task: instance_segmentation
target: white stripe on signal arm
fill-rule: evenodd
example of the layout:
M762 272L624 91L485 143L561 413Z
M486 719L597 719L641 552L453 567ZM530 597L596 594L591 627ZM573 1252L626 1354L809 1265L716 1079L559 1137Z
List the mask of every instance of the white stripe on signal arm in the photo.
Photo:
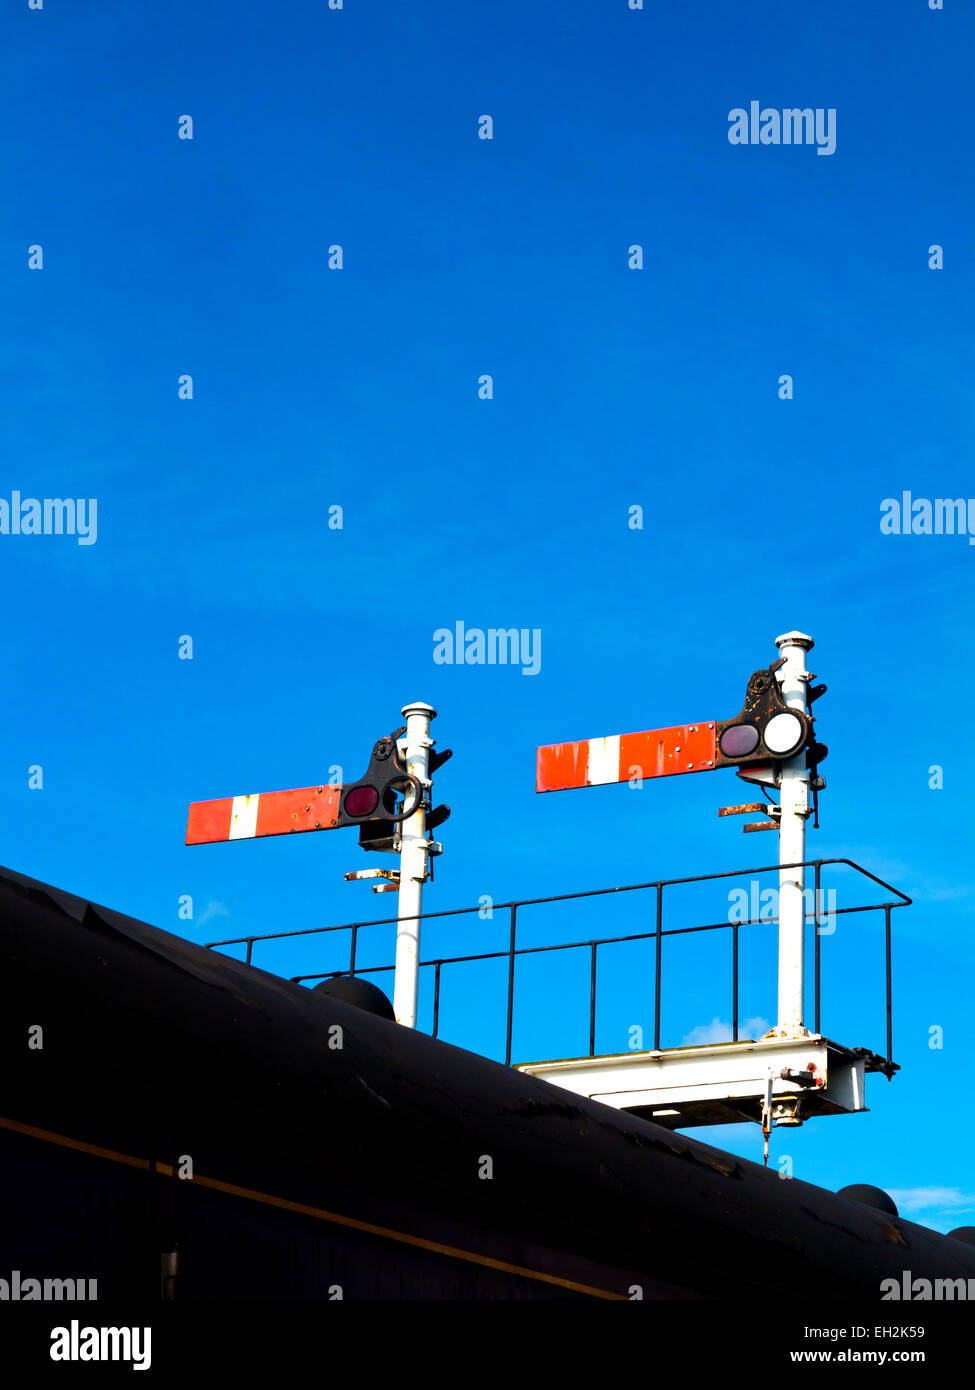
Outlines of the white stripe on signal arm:
M255 837L256 833L260 793L247 796L235 796L233 801L228 839L232 840Z
M587 780L590 785L597 785L617 782L619 778L620 736L611 736L603 738L589 739L587 771Z

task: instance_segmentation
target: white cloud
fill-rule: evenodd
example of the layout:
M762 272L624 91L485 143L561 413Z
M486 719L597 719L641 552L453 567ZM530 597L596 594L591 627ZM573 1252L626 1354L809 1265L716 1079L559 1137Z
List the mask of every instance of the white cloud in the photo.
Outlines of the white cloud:
M957 1188L933 1187L920 1187L912 1189L889 1190L889 1194L902 1214L927 1212L960 1213L975 1210L975 1194L965 1192Z
M208 921L217 916L229 916L228 909L219 901L211 900L206 906L200 914L196 921L197 926L202 926Z
M732 1027L730 1022L726 1022L715 1016L710 1023L696 1027L682 1039L682 1045L693 1046L732 1041ZM739 1039L759 1038L768 1031L771 1025L768 1021L760 1017L739 1020Z

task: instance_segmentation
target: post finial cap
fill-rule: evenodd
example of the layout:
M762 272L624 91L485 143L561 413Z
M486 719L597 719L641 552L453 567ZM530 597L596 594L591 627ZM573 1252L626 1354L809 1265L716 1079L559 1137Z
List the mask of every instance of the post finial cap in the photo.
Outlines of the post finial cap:
M813 638L798 631L794 630L779 636L775 639L776 646L780 649L786 646L797 646L807 651L815 645Z
M403 717L408 717L413 714L417 714L424 715L431 719L437 716L437 710L431 705L421 702L415 702L406 705L402 708L401 713Z

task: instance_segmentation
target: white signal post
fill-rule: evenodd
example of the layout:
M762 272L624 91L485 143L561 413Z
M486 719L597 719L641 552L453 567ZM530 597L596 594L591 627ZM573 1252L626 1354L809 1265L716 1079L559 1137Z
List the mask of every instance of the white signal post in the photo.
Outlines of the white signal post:
M400 861L398 917L393 1006L397 1023L412 1028L416 1027L422 888L427 876L430 845L426 831L427 809L431 784L429 773L429 758L433 742L430 738L430 722L438 712L431 706L422 702L403 706L402 713L406 720L405 759L407 771L417 779L424 791L422 806L400 826Z
M804 1025L804 951L805 929L804 868L779 868L778 1018L774 1036L792 1038L807 1036L808 1032ZM804 752L782 766L780 788L779 865L801 864L805 857L805 823L809 813L810 772ZM807 710L807 687L810 677L806 669L806 654L814 645L813 639L794 630L778 637L775 642L786 662L777 674L784 704L805 714Z

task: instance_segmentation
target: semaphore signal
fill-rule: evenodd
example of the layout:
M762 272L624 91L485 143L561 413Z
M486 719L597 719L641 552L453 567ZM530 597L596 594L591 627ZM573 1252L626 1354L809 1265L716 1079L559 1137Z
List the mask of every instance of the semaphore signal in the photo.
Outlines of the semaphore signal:
M673 1115L700 1096L750 1095L760 1099L767 1160L769 1134L774 1123L801 1123L798 1093L812 1086L827 1094L827 1058L831 1058L834 1098L842 1094L841 1109L862 1109L863 1064L854 1054L810 1033L804 1023L804 971L806 907L804 873L806 820L818 807L818 792L826 786L817 769L829 750L816 741L809 706L827 690L806 667L806 654L814 645L812 637L794 630L776 638L779 659L750 676L742 709L734 718L705 720L641 732L538 747L536 761L536 791L546 792L734 768L741 779L779 790L779 804L748 803L719 809L719 815L765 812L766 820L744 826L745 831L779 830L778 1022L760 1043L783 1051L766 1066L751 1043L738 1050L754 1057L735 1078L723 1075L731 1056L729 1049L689 1049L638 1056L533 1064L524 1069L591 1096L598 1093L624 1108L647 1107L653 1115ZM795 1094L782 1097L783 1081Z
M767 807L758 802L720 809L719 815L765 812L767 820L745 826L746 831L779 829L780 904L778 1020L775 1037L807 1036L803 1021L804 884L805 824L825 783L817 769L829 750L814 739L814 720L807 708L826 691L825 684L809 688L816 675L806 670L805 654L815 645L812 638L794 630L775 639L781 656L767 668L753 672L748 681L742 710L727 720L708 720L640 732L538 747L536 758L536 792L546 792L734 768L742 779L779 789L780 804Z
M378 877L386 881L374 887L375 892L399 891L395 981L393 1006L397 1021L411 1028L416 1025L422 888L430 873L430 859L442 852L442 846L428 835L449 818L449 806L431 807L432 774L453 755L450 749L438 754L430 737L430 722L437 712L430 704L414 703L402 708L407 723L375 742L366 773L349 785L326 785L232 797L190 804L185 842L187 846L358 826L360 848L399 855L399 869L347 872L346 881Z
M793 652L803 653L814 645L812 639L794 631L776 640L783 655L768 668L755 671L748 681L744 706L738 715L725 721L712 720L621 735L544 746L537 749L536 791L546 792L648 778L664 777L734 767L748 780L770 781L763 771L806 752L809 767L826 757L826 749L813 740L813 718L807 713L805 685L815 677L803 669L795 671L786 668L805 665L801 657L796 662ZM808 691L809 705L826 691L825 684Z

